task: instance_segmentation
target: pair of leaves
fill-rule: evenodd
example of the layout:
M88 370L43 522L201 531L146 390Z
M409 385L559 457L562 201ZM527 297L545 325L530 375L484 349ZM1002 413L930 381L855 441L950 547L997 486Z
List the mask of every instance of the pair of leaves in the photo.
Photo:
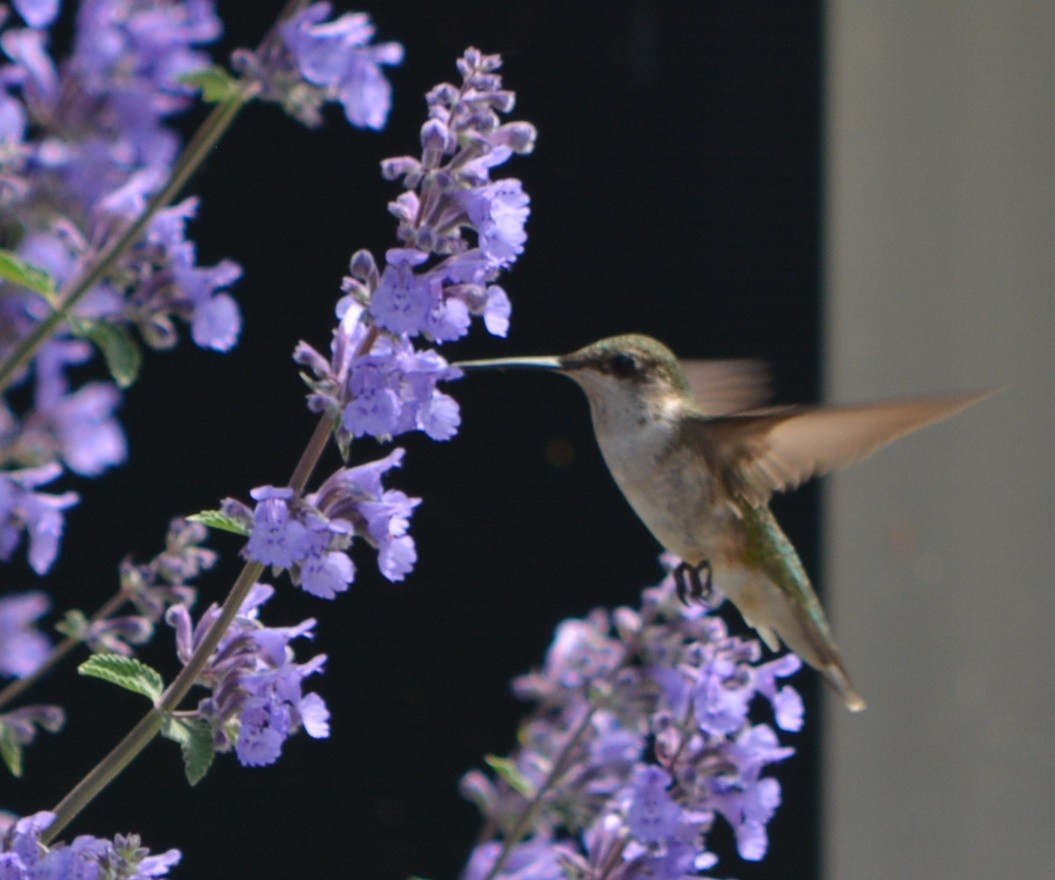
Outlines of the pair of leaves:
M111 682L127 690L143 695L156 704L164 692L164 682L160 674L153 668L137 659L110 653L101 653L94 655L78 667L78 673ZM188 718L166 715L161 731L163 736L178 743L183 757L185 774L190 784L195 785L204 777L212 763L215 752L211 730L208 724L196 718Z
M101 351L111 376L121 388L129 388L137 380L142 364L142 351L131 332L126 327L108 322L70 316L69 325L74 334L90 341ZM54 309L59 307L54 278L44 270L27 262L13 252L0 249L0 278L41 294Z

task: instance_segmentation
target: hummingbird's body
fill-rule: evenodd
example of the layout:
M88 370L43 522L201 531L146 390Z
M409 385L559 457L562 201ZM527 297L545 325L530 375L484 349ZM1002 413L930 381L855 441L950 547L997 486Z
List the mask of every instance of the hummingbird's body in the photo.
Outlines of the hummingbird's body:
M796 552L767 505L772 492L795 487L809 477L853 461L901 435L959 411L985 395L921 398L845 408L796 407L756 408L766 398L766 383L755 362L679 362L667 348L647 336L629 335L605 339L563 357L467 362L456 365L469 368L530 367L556 370L577 381L588 397L597 442L610 472L633 509L663 547L681 558L690 570L706 567L713 581L774 651L782 641L809 664L821 671L852 711L863 709L866 703L853 688L816 594Z

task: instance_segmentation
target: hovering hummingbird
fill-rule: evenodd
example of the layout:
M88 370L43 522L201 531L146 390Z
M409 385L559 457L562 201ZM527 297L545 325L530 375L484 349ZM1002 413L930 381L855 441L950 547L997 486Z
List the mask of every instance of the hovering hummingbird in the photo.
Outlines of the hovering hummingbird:
M852 712L867 706L852 684L822 608L797 553L768 508L771 495L866 456L896 438L951 416L986 397L988 393L920 397L844 407L798 406L763 407L769 396L768 370L758 361L679 361L667 347L649 336L631 334L602 339L568 355L459 362L460 369L529 368L556 371L576 381L588 398L596 438L607 467L633 509L663 547L683 560L674 572L680 597L700 598L710 590L712 578L772 651L779 650L781 641L824 676Z

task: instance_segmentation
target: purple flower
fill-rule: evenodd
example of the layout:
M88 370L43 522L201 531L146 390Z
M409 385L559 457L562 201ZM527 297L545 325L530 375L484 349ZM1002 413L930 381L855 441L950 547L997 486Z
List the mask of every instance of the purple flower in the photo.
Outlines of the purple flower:
M420 500L397 490L383 488L382 476L402 462L403 450L398 448L381 460L354 467L340 469L323 482L318 491L296 500L291 489L261 486L250 493L258 502L254 511L232 499L225 501L224 510L251 529L245 555L278 570L289 569L293 582L311 594L329 599L348 589L357 571L347 552L356 536L377 549L379 570L391 581L402 580L412 569L417 557L413 540L408 533L410 517Z
M612 614L597 609L586 618L561 623L542 670L513 682L518 696L538 701L540 707L518 732L519 748L509 760L521 780L515 785L507 771L494 779L474 771L463 779L463 792L480 806L490 828L515 828L532 792L547 787L528 832L537 847L547 845L571 876L617 880L644 877L680 880L711 868L718 860L707 848L707 836L717 816L732 826L742 859L762 859L767 845L766 827L780 801L780 783L764 775L768 767L792 754L768 725L754 722L751 711L770 705L778 714L786 699L775 680L798 669L796 661L759 665L760 645L729 635L722 620L684 607L675 599L673 579L668 576L658 588L646 590L641 612L622 607ZM495 850L483 845L473 857L493 863ZM557 778L549 777L554 767L564 768Z
M63 470L56 462L39 467L0 473L0 560L8 561L21 542L24 532L29 536L29 564L39 574L46 573L56 557L64 525L63 511L79 502L79 496L74 492L52 495L32 491L38 486L47 484L59 476Z
M138 880L167 876L169 868L180 862L181 853L174 849L152 856L136 835L117 835L112 841L85 835L78 836L72 843L52 842L44 846L40 837L55 819L55 813L40 812L16 821L4 837L0 855L0 875L6 880L21 880L28 877L77 878L114 877Z
M388 263L381 276L380 283L371 300L371 311L379 326L396 333L418 334L424 328L426 320L432 311L434 299L438 299L438 290L434 292L428 278L415 276L411 267L422 264L429 255L413 249L390 249L386 255Z
M14 5L19 14L30 27L35 28L47 27L52 23L58 13L59 5L59 0L14 0Z
M32 591L0 597L0 675L22 678L34 672L47 657L52 647L48 638L35 628L36 621L50 609L51 603L45 593Z
M402 45L394 42L368 45L375 32L367 15L348 13L331 22L322 22L333 11L330 3L315 3L285 23L281 29L282 36L305 80L324 89L327 95L336 97L343 106L348 121L354 126L378 129L384 127L391 105L391 87L381 71L381 65L397 65L403 61Z
M292 490L266 486L253 489L250 495L259 502L253 515L254 523L246 549L247 555L260 562L278 568L288 568L305 557L309 549L310 540L306 526L292 515L287 501L293 497Z
M232 55L233 66L241 72L243 78L253 83L260 99L280 104L285 111L307 126L313 127L322 123L321 106L334 100L341 104L349 123L360 128L381 129L386 122L391 105L391 87L382 72L382 66L397 65L403 61L403 46L394 42L371 44L375 30L366 14L350 12L332 21L324 21L332 12L331 4L320 2L298 12L279 27L280 41L267 41L260 54L243 48Z
M657 843L673 838L682 820L682 810L666 790L672 783L670 775L658 766L639 766L632 788L627 816L629 830L640 843Z
M242 765L263 766L277 761L286 740L302 728L315 739L329 736L329 712L321 696L303 691L303 679L322 670L326 655L317 655L304 663L296 663L290 643L298 637L312 638L315 621L310 619L292 627L273 628L264 626L259 619L260 608L275 592L270 586L255 584L197 681L212 693L198 703L198 716L212 727L215 747L222 753L233 749ZM176 605L168 610L165 618L176 631L177 655L185 665L219 615L219 608L212 604L195 626L185 605Z

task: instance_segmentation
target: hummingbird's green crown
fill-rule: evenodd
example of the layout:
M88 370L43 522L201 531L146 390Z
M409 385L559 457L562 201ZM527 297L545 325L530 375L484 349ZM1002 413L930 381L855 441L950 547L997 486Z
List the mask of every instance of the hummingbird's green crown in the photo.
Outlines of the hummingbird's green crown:
M652 337L639 334L625 334L599 340L559 359L561 369L568 372L590 369L620 379L642 383L649 382L664 385L687 393L688 387L676 357L667 347Z

